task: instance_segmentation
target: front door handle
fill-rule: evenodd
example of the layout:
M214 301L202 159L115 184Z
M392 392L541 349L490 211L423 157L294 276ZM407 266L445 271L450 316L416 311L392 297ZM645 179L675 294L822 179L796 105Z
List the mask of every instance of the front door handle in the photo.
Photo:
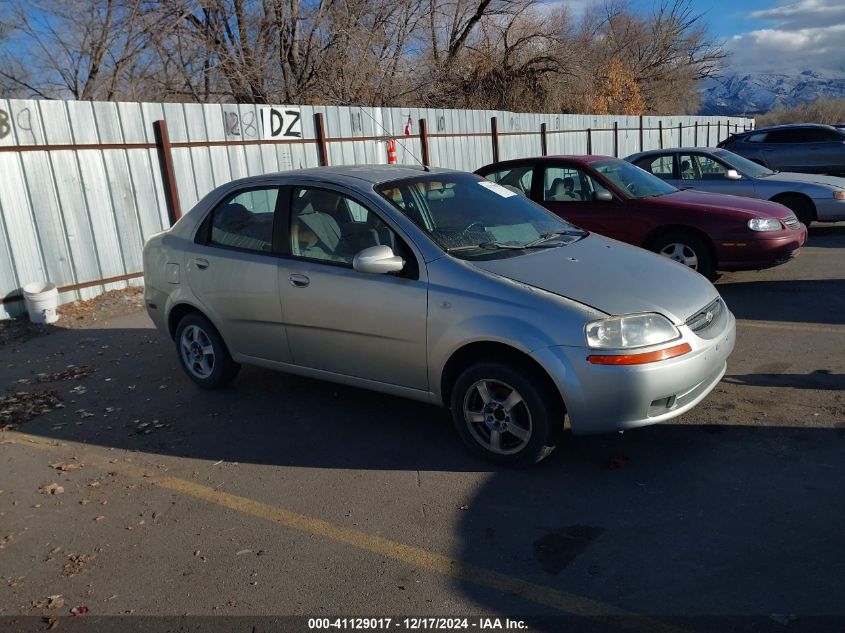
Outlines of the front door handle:
M292 285L296 287L306 287L310 284L310 279L306 275L300 274L292 274L289 276L289 280Z
M196 266L198 269L203 270L207 269L209 267L209 263L208 260L201 258L196 258L192 261Z

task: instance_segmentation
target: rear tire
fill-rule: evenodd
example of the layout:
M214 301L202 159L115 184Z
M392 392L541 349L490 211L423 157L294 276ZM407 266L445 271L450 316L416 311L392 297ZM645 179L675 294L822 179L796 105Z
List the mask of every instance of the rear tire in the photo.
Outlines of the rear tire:
M800 222L809 227L815 218L815 205L808 199L798 195L784 195L772 200L783 205L793 211Z
M678 230L665 233L654 240L651 245L651 250L680 263L698 272L709 279L713 279L715 275L714 260L710 246L703 238L689 231Z
M531 373L497 362L479 362L465 369L455 382L451 396L451 409L456 430L471 451L492 462L527 467L542 460L554 450L562 435L565 414L558 400L540 380L535 379Z
M233 380L240 369L240 364L233 361L226 345L219 333L207 318L198 313L190 313L181 319L177 327L175 340L179 361L188 377L199 386L206 389L217 389L225 386Z

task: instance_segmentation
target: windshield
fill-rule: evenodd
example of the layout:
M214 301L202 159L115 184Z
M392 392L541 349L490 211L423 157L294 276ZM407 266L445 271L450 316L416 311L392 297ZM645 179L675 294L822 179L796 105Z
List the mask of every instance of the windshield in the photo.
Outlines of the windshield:
M762 177L774 174L775 172L754 162L732 152L724 150L713 150L713 155L728 163L731 167L752 177Z
M643 198L663 195L678 191L675 187L668 184L659 178L632 164L622 160L607 160L590 164L593 168L617 186L624 194L634 198Z
M471 174L447 173L428 175L383 183L376 186L376 191L427 233L444 250L459 257L496 258L517 255L529 249L561 246L583 237L588 234L561 219L507 187L480 178Z

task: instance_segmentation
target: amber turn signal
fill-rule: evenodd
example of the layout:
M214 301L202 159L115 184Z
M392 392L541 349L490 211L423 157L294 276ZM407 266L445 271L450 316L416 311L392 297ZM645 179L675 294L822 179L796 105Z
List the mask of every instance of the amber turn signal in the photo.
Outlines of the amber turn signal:
M591 364L607 365L631 365L644 364L664 360L686 354L692 350L691 346L687 343L660 350L637 354L613 355L591 355L586 358Z

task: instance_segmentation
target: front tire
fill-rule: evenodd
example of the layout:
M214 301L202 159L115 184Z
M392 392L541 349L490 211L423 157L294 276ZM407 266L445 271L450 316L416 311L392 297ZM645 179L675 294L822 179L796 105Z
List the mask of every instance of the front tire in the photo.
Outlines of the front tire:
M689 231L672 231L657 238L651 245L651 250L686 266L698 272L709 279L713 278L715 274L714 260L709 246L704 239Z
M480 362L464 370L455 382L451 396L451 408L456 430L470 450L488 460L496 463L526 466L539 462L551 453L559 441L563 428L564 413L557 398L538 380L532 380L532 373L518 370L505 364L494 362Z
M197 313L191 313L182 318L177 327L175 338L178 358L183 369L190 379L199 386L206 389L216 389L227 385L234 379L241 366L233 361L226 345L219 333L209 320Z

